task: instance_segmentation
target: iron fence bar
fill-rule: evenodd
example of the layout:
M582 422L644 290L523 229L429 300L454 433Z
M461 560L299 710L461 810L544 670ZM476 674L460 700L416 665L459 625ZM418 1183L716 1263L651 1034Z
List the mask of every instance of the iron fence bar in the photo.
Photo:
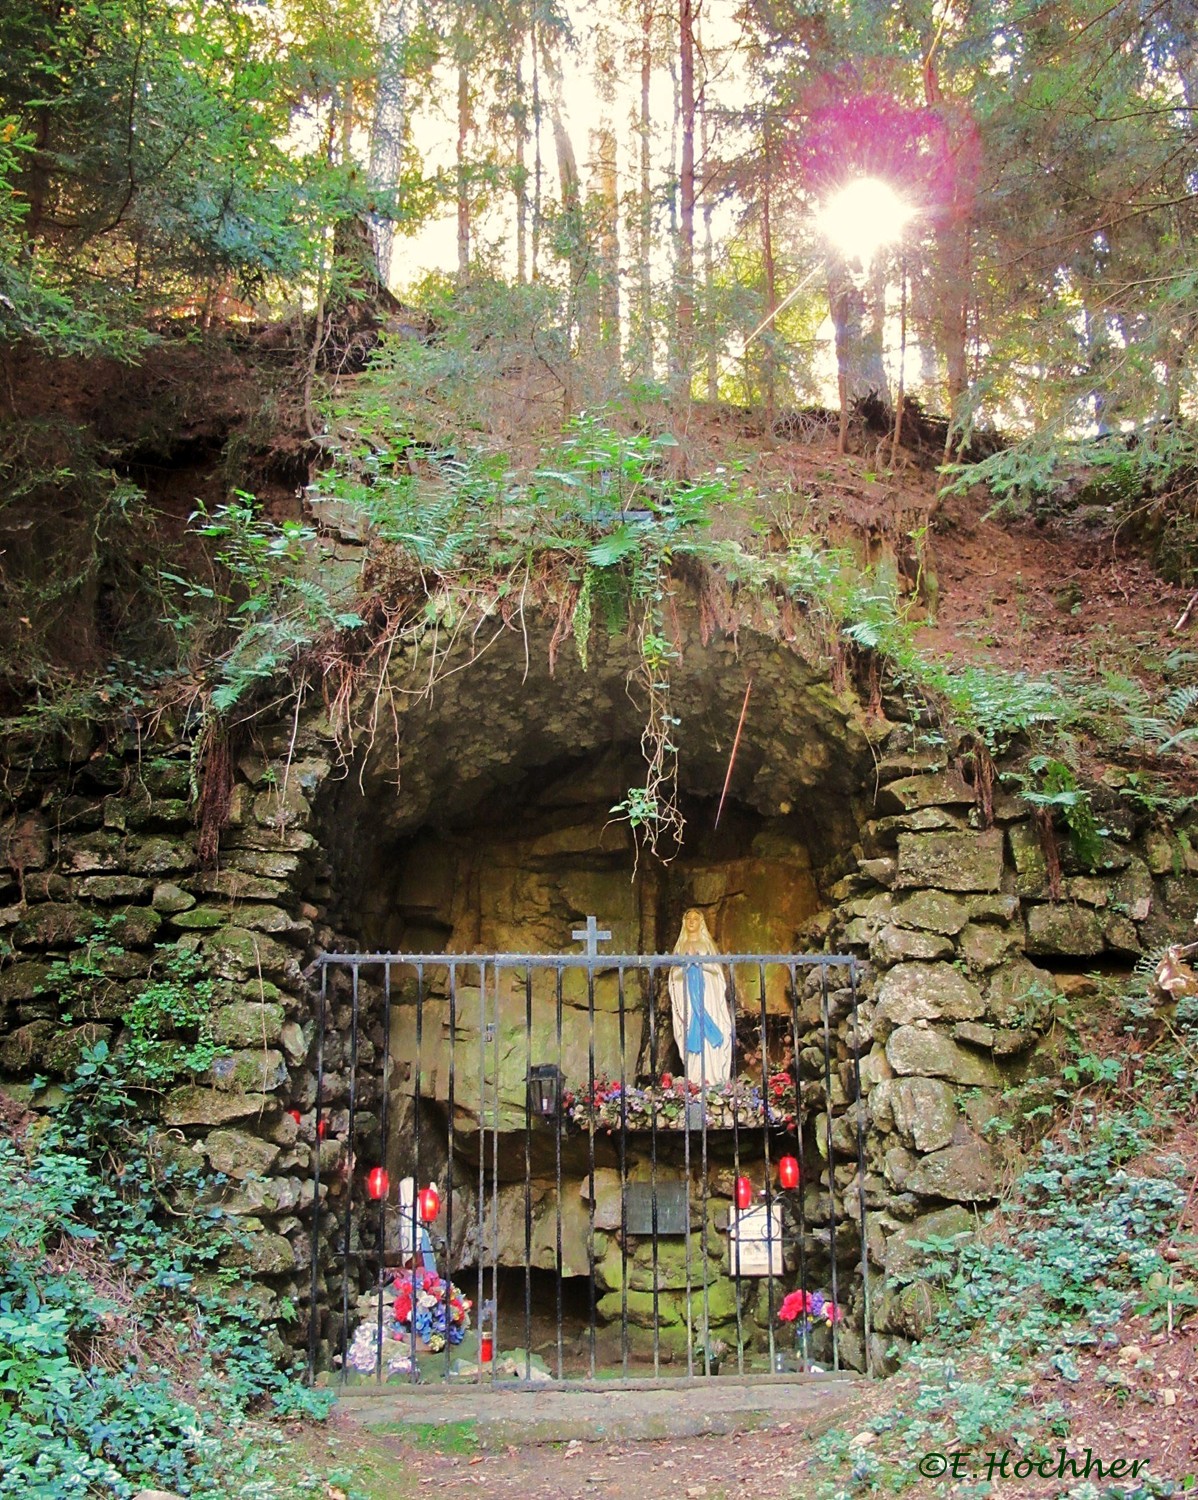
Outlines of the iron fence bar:
M687 970L683 969L681 986L683 1002L682 1031L683 1043L679 1050L684 1080L683 1127L683 1147L684 1179L686 1187L684 1243L685 1300L686 1314L686 1356L688 1377L694 1376L694 1343L692 1293L691 1200L692 1185L691 1168L691 1098L687 1051L685 1045L690 1033L690 996ZM702 1071L702 1056L700 1052L700 1068Z
M823 1025L825 1092L825 1125L829 1202L829 1241L831 1294L834 1311L831 1320L831 1327L834 1371L839 1370L839 1347L836 1311L839 1307L837 1253L837 1223L835 1201L835 1177L833 1151L833 1116L830 1021L830 1005L826 969L821 974L821 1002Z
M412 1082L414 1133L413 1189L411 1215L411 1264L412 1310L411 1319L409 1383L416 1383L418 1379L416 1315L416 1273L423 1268L423 1215L420 1210L421 1180L420 1101L422 1076L423 960L415 964L417 989L416 996L415 1055Z
M702 1297L704 1353L704 1375L711 1376L711 1344L709 1279L708 1172L706 1044L705 1039L700 1054L701 1138L700 1147L700 1203L702 1215L700 1246L702 1258ZM701 1029L701 1040L706 1036L706 993L704 985L704 1011Z
M589 1094L592 1104L589 1114L588 1145L589 1194L588 1201L588 1264L590 1269L588 1301L589 1376L594 1379L596 1364L596 1295L594 1271L595 1257L595 1085L595 1010L594 969L588 967L587 976L589 1030L588 1055L588 1072Z
M767 1342L769 1370L774 1371L776 1359L776 1346L774 1324L775 1310L774 1239L772 1156L771 1149L772 1107L765 974L765 960L758 963L758 1001L760 1021L763 1110L763 1145L765 1180L765 1220L766 1272L768 1337Z
M308 1355L308 1384L315 1381L320 1313L318 1301L319 1244L321 1167L321 1139L323 1072L328 976L328 966L323 966L321 972L317 1028L316 1073L316 1092L314 1102L312 1158L312 1192L310 1247L310 1293Z
M741 1174L740 1151L740 1090L734 1090L732 1095L733 1115L733 1207L729 1214L729 1229L728 1242L730 1267L734 1275L737 1337L737 1368L739 1374L744 1374L744 1331L742 1301L741 1246L739 1222L741 1211L737 1196ZM736 1038L736 1011L737 995L734 970L729 970L729 1012L732 1030L733 1058L735 1058Z
M459 964L479 965L484 963L498 968L549 967L585 968L599 971L614 970L618 967L660 969L678 966L678 954L637 955L603 952L596 954L519 954L509 953L457 953L453 956ZM723 965L790 965L824 968L849 966L855 960L848 954L736 953L718 955ZM316 961L321 967L377 965L387 962L412 966L419 964L444 964L450 955L444 953L378 952L364 953L325 953Z
M805 1200L806 1183L802 1107L802 1094L799 1055L799 996L795 969L792 965L789 970L792 1034L794 1061L796 1107L795 1130L800 1166L800 1177L797 1192L797 1220L799 1281L805 1307L809 1290L807 1281ZM810 1364L808 1318L804 1315L797 1324L803 1366Z
M558 1108L555 1115L555 1210L556 1226L555 1259L556 1268L555 1287L557 1332L556 1347L558 1380L563 1379L564 1357L563 1326L563 1289L562 1148L563 1108L561 1089L563 1050L563 1005L562 968L556 970L555 997L556 1063L558 1069L559 1089Z
M872 1376L871 1327L871 1295L866 1212L864 1103L861 1084L860 1051L856 965L850 963L849 974L852 1027L858 1174L858 1198L860 1229L864 1358L866 1376Z
M378 1260L377 1273L376 1370L378 1384L384 1380L383 1338L384 1270L386 1222L389 1193L389 1180L384 1176L385 1188L377 1201L378 1209L377 1253ZM388 1104L389 1094L388 1081L391 1014L391 965L384 964L384 1022L382 1079L380 1108L380 1165L385 1173L388 1160Z
M524 1259L524 1318L526 1379L531 1380L532 1306L531 1266L532 1211L531 1192L531 1101L527 1081L531 1074L532 1060L531 1046L532 1030L532 969L525 971L525 1076L526 1080L524 1118L525 1150L524 1219L525 1250Z
M491 1288L495 1322L494 1349L499 1348L499 1287L498 1278L499 1256L499 1182L500 1088L500 1014L499 971L495 970L494 1017L491 1026L493 1049L494 1086L492 1093L492 1175L491 1208L492 1229L491 1238ZM495 1381L495 1358L492 1362L492 1385Z
M619 1137L621 1253L621 1373L627 1378L629 1367L628 1309L627 1216L627 1075L624 967L617 969L620 1067L621 1128Z
M446 1378L450 1375L452 1366L451 1347L448 1335L450 1287L453 1283L453 1237L455 1158L455 1088L456 988L457 966L452 960L448 966L448 998L449 1054L447 1088L447 1158L445 1199L446 1209L446 1238L445 1273L447 1305L446 1356Z
M650 1140L651 1268L653 1323L653 1359L655 1376L660 1375L659 1220L657 1186L657 1159L658 1137L657 1109L650 1112ZM650 1072L656 1086L659 1078L656 1017L658 996L651 982L648 1014L649 1028Z
M479 1380L488 1373L482 1369L481 1352L481 1333L485 1307L484 1296L485 1234L487 1207L485 1191L486 1156L486 968L482 963L479 970L479 1063L478 1086L479 1133L478 1146L478 1174L477 1285L476 1307L478 1312L480 1340ZM492 1348L494 1355L497 1318L493 1307L491 1314ZM494 1357L490 1374L494 1379Z
M348 1378L348 1363L349 1284L350 1278L352 1215L356 1170L356 1109L359 1008L359 970L355 967L352 977L351 1043L347 1139L347 1173L343 1241L342 1314L341 1345L342 1360L341 1373L343 1384Z

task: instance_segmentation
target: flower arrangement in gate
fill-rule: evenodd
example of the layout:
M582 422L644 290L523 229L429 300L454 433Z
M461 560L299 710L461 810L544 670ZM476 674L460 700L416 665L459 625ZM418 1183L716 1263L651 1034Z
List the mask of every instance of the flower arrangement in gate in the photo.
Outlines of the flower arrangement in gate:
M415 1353L434 1353L461 1342L470 1324L471 1302L453 1285L431 1270L420 1268L389 1273L382 1292L383 1314L380 1339L376 1293L364 1293L358 1298L357 1311L360 1320L344 1355L346 1369L362 1375L376 1375L381 1360L386 1375L410 1375L416 1367Z
M434 1270L419 1269L394 1272L391 1288L390 1330L385 1323L384 1332L396 1339L410 1341L413 1330L420 1341L432 1352L444 1349L447 1341L453 1345L460 1344L470 1324L469 1312L472 1305L453 1284L442 1279Z
M623 1122L631 1130L648 1130L656 1120L657 1129L680 1129L685 1126L688 1105L702 1103L708 1128L728 1128L766 1125L793 1128L797 1117L797 1095L795 1079L786 1071L770 1075L765 1085L740 1078L703 1088L684 1077L665 1072L658 1082L645 1085L627 1083L599 1074L592 1085L564 1093L563 1102L567 1117L584 1129L593 1122L597 1129L619 1130Z
M843 1308L820 1292L809 1293L801 1288L788 1293L778 1310L777 1316L781 1322L795 1322L796 1334L808 1331L819 1322L824 1321L830 1326L843 1320Z

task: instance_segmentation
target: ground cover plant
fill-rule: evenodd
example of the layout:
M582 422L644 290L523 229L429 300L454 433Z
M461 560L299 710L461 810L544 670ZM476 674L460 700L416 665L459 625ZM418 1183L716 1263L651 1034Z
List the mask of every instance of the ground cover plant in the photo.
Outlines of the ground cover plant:
M0 1495L51 1500L80 1495L129 1497L142 1488L165 1489L185 1496L258 1497L297 1495L290 1467L276 1469L282 1418L321 1416L328 1404L286 1371L282 1347L238 1267L244 1263L244 1241L212 1201L219 1182L203 1176L188 1149L144 1123L145 1107L122 1064L101 1043L85 1056L53 1112L35 1121L9 1109L0 1138Z
M922 1243L918 1261L894 1278L908 1304L924 1308L926 1331L875 1410L823 1440L807 1493L838 1499L875 1493L989 1495L1018 1480L1020 1492L1055 1497L1168 1496L1192 1489L1197 1468L1188 1421L1176 1407L1194 1370L1198 1271L1193 1232L1193 1129L1198 1103L1193 1002L1168 1017L1146 1002L1142 980L1096 985L1085 1010L1061 1018L1072 1027L1051 1129L991 1221L973 1232ZM831 1476L815 1477L820 1464L831 1465Z

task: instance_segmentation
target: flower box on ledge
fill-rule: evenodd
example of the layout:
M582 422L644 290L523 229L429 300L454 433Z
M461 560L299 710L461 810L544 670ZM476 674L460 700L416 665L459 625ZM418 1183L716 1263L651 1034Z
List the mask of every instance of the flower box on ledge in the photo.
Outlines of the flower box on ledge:
M587 1085L563 1093L563 1110L567 1119L581 1128L640 1131L731 1130L739 1128L794 1128L797 1107L795 1081L788 1073L772 1074L764 1091L760 1082L741 1078L701 1089L684 1078L663 1074L660 1082L646 1085L598 1076L592 1089Z

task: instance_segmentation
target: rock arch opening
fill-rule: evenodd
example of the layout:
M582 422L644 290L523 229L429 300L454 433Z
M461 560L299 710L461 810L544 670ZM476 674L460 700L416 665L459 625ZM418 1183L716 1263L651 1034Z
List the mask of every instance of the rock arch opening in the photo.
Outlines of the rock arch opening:
M827 1189L824 1098L831 1077L821 1038L821 985L828 999L836 1103L850 993L847 977L740 965L727 974L735 1021L732 1075L759 1102L775 1077L788 1080L774 1113L713 1105L690 1132L643 1102L685 1071L671 1025L666 970L516 971L488 975L444 962L358 972L358 1154L384 1163L389 1182L435 1180L447 1187L455 1212L438 1222L443 1268L503 1318L525 1304L524 1338L567 1364L693 1367L705 1344L732 1343L758 1369L784 1335L776 1311L799 1274L812 1293L840 1283L843 1306L860 1302L861 1231ZM460 648L435 663L413 651L384 684L395 733L380 733L347 775L326 785L316 807L330 950L402 954L570 954L573 932L593 913L610 934L608 952L635 955L670 952L687 908L701 910L722 954L792 954L823 947L836 886L855 866L872 762L856 705L791 648L757 632L706 642L683 614L669 688L684 835L665 863L642 849L617 809L643 774L643 722L619 642L594 641L587 669L561 654L550 673L548 641L507 630L473 654ZM766 1196L766 1237L785 1236L780 1260L767 1245L767 1276L732 1274L728 1233L738 1175ZM525 1081L530 1062L559 1066L567 1104L558 1130L528 1130ZM323 1105L343 1129L348 1056L334 1034ZM615 1084L636 1094L642 1115L588 1117ZM802 1160L803 1190L785 1199L771 1162L793 1152ZM333 1031L353 1004L348 974L330 968ZM401 1260L397 1214L383 1215L379 1255ZM629 1219L629 1192L651 1184L649 1227ZM753 685L723 811L716 818L748 683ZM863 1342L844 1325L836 1357L860 1366ZM371 1289L364 1263L348 1268L353 1298ZM363 1204L361 1243L381 1233L375 1209ZM683 1223L666 1218L681 1188Z

